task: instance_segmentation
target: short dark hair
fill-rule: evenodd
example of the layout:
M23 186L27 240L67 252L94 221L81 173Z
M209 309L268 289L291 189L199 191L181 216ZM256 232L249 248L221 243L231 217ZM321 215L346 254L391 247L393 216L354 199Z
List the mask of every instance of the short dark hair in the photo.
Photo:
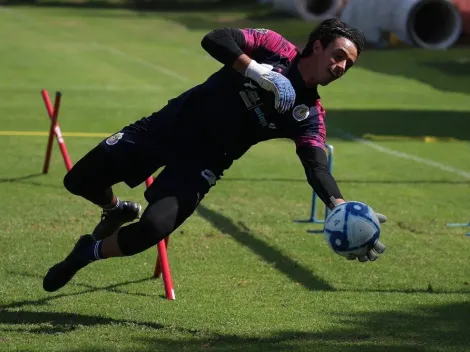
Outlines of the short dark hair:
M359 30L353 27L349 27L346 23L336 19L327 19L320 23L310 34L306 45L302 53L302 56L309 56L313 51L313 45L316 40L319 40L325 49L330 43L338 38L344 37L352 41L355 45L358 51L358 55L360 54L364 47L365 38L363 33Z

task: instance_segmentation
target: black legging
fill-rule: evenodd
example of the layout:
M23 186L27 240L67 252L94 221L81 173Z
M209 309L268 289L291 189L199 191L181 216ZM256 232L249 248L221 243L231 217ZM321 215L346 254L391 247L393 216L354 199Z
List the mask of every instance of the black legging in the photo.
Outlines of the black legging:
M149 204L143 213L139 221L122 227L118 233L118 243L122 253L127 256L139 253L153 246L169 235L183 223L195 210L197 206L211 187L207 179L201 176L201 171L206 169L197 162L191 163L179 162L165 168L157 177L150 188L144 193ZM74 194L82 197L99 206L108 205L112 200L113 194L111 186L123 180L122 171L128 165L119 165L107 156L99 146L92 150L80 160L64 178L64 185L67 190Z
M190 194L165 197L149 204L143 213L139 221L128 225L121 228L118 233L118 243L122 253L126 256L130 256L147 250L172 233L193 213L197 206L197 202L194 196L193 200Z

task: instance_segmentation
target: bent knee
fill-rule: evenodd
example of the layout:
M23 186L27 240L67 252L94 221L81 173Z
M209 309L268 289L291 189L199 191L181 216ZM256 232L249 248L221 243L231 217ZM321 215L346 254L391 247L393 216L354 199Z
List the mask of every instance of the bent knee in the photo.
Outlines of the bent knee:
M153 214L148 212L143 214L139 222L141 234L149 238L152 242L157 243L172 233L175 228L176 210L158 214Z
M71 193L76 195L80 195L84 193L84 189L85 189L83 180L72 168L65 176L63 180L63 184L66 189Z

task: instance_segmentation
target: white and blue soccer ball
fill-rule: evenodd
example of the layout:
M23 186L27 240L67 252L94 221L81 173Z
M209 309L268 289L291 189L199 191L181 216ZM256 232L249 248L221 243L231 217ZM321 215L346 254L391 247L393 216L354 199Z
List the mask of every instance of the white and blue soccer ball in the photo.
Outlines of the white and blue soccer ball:
M364 256L376 243L379 239L380 233L380 224L376 214L372 208L365 203L354 201L349 201L338 205L330 212L325 221L324 234L329 245L333 251L342 256L347 257Z

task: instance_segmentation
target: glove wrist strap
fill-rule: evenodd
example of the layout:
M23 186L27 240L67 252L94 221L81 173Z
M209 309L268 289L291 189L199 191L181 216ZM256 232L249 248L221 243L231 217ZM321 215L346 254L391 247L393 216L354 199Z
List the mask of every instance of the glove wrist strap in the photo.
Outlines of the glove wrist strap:
M250 78L255 80L261 76L261 75L267 71L267 69L263 66L258 63L254 60L251 60L245 71L245 77Z

